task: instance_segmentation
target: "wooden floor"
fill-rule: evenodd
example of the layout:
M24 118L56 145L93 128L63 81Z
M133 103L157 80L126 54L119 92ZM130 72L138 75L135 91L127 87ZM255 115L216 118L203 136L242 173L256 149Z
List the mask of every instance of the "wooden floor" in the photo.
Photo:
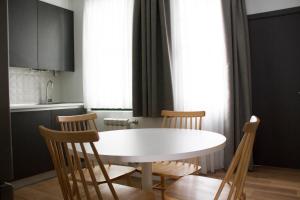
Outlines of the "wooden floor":
M254 173L249 171L246 184L246 190L247 200L300 200L300 170L279 168L267 167L257 167ZM59 186L56 178L41 182L37 184L24 187L19 189L15 191L15 200L58 200L62 198ZM137 178L133 178L133 185L136 187L140 187L140 179ZM217 173L211 176L219 178L225 175L223 171L218 171ZM161 198L160 192L156 191L156 195L157 199ZM123 183L122 181L119 183Z

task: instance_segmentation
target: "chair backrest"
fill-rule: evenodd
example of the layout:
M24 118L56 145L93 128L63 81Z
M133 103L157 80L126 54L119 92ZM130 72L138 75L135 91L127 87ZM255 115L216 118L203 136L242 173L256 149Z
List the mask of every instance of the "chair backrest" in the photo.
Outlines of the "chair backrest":
M100 190L98 186L94 172L91 165L91 161L87 153L86 149L89 148L93 150L93 155L96 159L105 178L107 182L114 199L119 199L110 180L93 142L100 140L97 131L56 131L48 129L40 125L39 129L40 133L44 138L53 161L54 166L57 173L58 178L61 189L65 200L82 199L86 199L88 200L98 198L96 199L102 200L103 198ZM80 166L83 161L85 165L84 168L88 170L92 183L87 184L86 178L88 178L84 174L83 170ZM75 174L77 170L80 176L80 182ZM74 156L74 160L73 162L70 153ZM92 197L91 193L95 194ZM83 156L79 156L80 153Z
M57 120L61 127L61 130L66 131L79 131L90 130L94 130L98 132L95 122L95 121L97 118L97 117L96 113L89 113L87 114L80 115L66 116L57 116Z
M164 128L179 128L192 129L196 129L201 130L202 123L202 119L205 115L205 111L182 112L177 111L163 110L162 110L161 115L163 117L163 121L161 127Z
M243 129L244 135L237 149L233 158L226 174L216 194L215 199L216 200L218 199L225 185L225 184L229 184L231 188L230 189L229 195L227 199L241 199L242 196L247 173L252 153L254 141L256 135L256 131L261 120L255 116L252 116L249 122L245 122Z

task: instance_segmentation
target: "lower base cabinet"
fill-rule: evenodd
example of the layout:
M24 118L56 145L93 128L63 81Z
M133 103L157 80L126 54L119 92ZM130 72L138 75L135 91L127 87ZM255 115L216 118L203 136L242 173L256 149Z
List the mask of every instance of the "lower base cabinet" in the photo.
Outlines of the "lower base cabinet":
M54 110L40 111L16 112L11 113L12 140L13 152L14 180L32 176L41 173L46 172L53 169L52 161L49 154L47 147L43 138L39 133L38 128L39 125L42 125L48 128L59 130L59 125L57 124L56 117L60 115L75 115L82 114L86 113L85 109L81 108L71 109Z

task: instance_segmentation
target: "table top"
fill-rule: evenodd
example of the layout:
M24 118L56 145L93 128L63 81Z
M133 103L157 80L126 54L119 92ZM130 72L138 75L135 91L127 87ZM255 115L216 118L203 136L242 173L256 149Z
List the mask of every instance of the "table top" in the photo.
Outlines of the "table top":
M214 132L199 130L182 129L156 128L149 128L147 129L129 129L100 132L99 133L100 138L98 142L94 143L100 155L107 158L124 162L150 162L185 159L204 155L224 149L225 145L226 139L223 135ZM87 152L92 154L92 150L87 147Z

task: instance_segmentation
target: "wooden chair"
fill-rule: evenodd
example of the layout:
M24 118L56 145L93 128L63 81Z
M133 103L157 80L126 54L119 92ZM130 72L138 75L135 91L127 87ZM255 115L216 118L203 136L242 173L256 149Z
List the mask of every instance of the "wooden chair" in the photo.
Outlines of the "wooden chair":
M70 116L57 116L57 120L61 127L62 132L63 131L83 131L92 130L98 132L95 121L97 117L96 113L91 113L87 114ZM130 175L137 170L133 167L116 165L113 165L109 163L104 165L107 172L111 180L116 180L124 177L128 179L127 180L128 184L130 184ZM92 162L93 170L96 175L96 180L98 184L104 183L106 182L105 178L101 172L100 166L94 165L94 161L92 159ZM84 173L88 175L88 171L87 169L83 169ZM93 182L88 178L87 179L88 183L89 183ZM79 174L77 173L76 175L79 180Z
M160 176L160 183L153 186L153 188L158 189L164 191L166 188L166 184L165 182L166 178L178 179L184 176L199 172L200 168L200 162L199 158L190 159L179 161L171 161L157 162L152 164L152 171L153 175ZM173 128L196 129L200 130L202 123L202 119L205 115L205 111L191 112L180 112L174 111L162 110L161 114L163 118L163 121L161 127L164 128ZM141 171L141 168L137 168L138 171Z
M223 180L199 176L190 175L182 178L177 181L173 184L166 190L164 195L165 199L170 200L197 200L201 199L210 200L242 200L246 198L244 191L244 186L247 173L252 152L256 131L260 122L260 121L256 116L252 116L250 122L246 122L243 129L244 135L240 143L233 159L225 176Z
M102 200L113 199L117 200L118 198L129 200L138 200L143 199L147 200L154 199L153 193L149 192L143 192L138 189L126 186L116 184L112 184L104 165L101 160L96 148L93 142L95 142L99 140L98 132L90 130L88 131L78 131L74 132L66 131L56 131L48 129L40 125L39 129L40 133L44 138L52 158L55 169L57 173L58 179L64 199L66 200L81 199L88 199L86 200L97 199ZM99 185L91 163L90 157L87 153L87 148L92 149L95 158L105 179L106 184ZM88 170L89 180L92 180L92 184L88 184L87 176L81 167L81 161L84 161L86 170ZM75 166L70 153L71 151L77 165ZM80 180L77 179L76 175L76 171L78 171L80 175ZM79 156L80 153L84 156Z
M179 128L184 129L182 128L189 129L194 129L201 130L202 123L202 119L205 115L205 111L182 112L177 111L162 110L161 113L162 118L163 116L163 121L161 127L164 128Z

